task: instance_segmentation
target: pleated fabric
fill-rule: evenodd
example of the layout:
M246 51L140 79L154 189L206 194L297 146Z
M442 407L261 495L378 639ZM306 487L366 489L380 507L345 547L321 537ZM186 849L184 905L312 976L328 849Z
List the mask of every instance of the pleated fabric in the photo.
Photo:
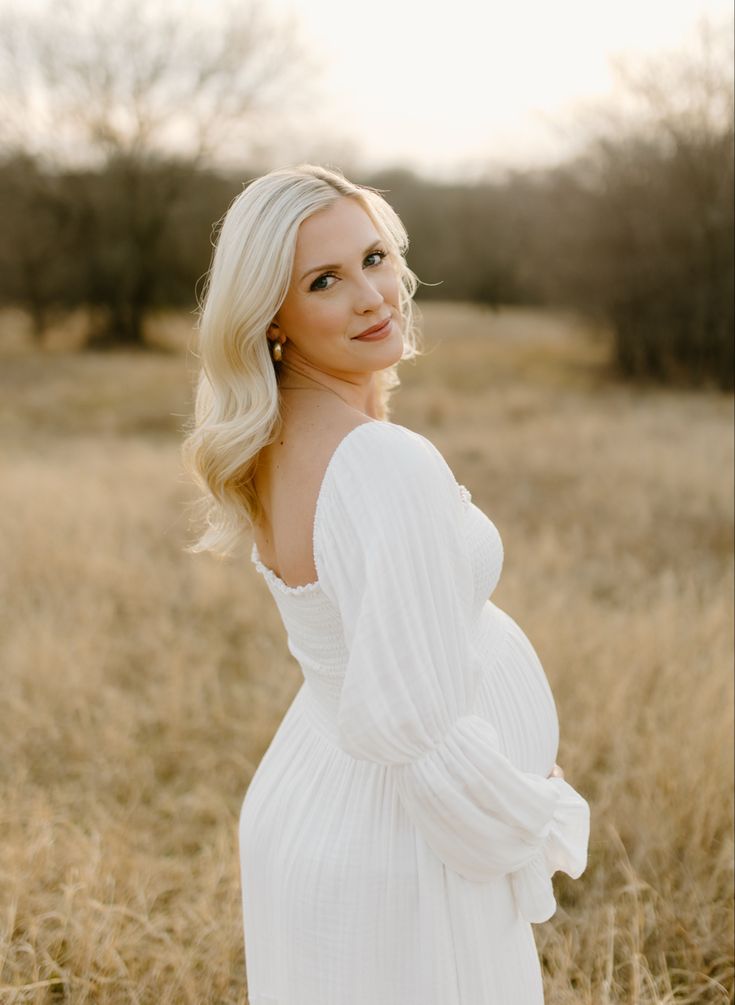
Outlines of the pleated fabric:
M249 785L239 823L247 980L251 1005L535 1005L543 1002L541 972L530 923L546 921L557 909L550 877L559 869L576 879L587 865L589 805L564 779L548 778L558 752L559 726L553 697L535 649L514 620L488 599L499 581L504 556L501 536L428 438L395 423L367 420L346 434L331 457L320 488L314 524L315 583L289 588L261 562L255 544L250 555L280 609L290 649L305 678Z

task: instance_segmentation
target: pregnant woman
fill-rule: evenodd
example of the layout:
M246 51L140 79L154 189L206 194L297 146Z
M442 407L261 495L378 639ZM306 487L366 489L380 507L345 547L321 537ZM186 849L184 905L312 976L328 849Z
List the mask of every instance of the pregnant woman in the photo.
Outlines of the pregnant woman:
M304 680L246 790L239 831L247 981L250 1005L541 1005L543 979L530 923L547 921L556 907L550 876L559 869L576 879L586 866L590 808L555 765L559 736L555 704L536 652L518 624L489 599L499 579L504 553L499 532L427 437L389 420L388 395L398 385L397 364L418 354L411 306L416 280L405 263L406 233L397 215L380 195L324 168L309 165L260 176L232 202L218 236L200 321L200 370L195 418L184 445L185 461L203 489L206 529L191 550L227 553L245 536L252 535L251 559L274 598Z

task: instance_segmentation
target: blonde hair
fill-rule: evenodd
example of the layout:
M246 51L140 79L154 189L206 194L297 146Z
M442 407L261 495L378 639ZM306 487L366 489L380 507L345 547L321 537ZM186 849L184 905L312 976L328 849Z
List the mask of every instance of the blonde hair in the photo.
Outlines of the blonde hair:
M404 349L401 359L411 359L420 354L413 297L418 281L404 260L409 240L401 220L378 191L349 181L339 172L308 164L274 171L253 180L232 202L220 223L212 261L199 305L198 335L199 367L193 420L186 426L182 452L183 466L203 492L195 504L204 527L197 541L185 549L190 552L210 551L227 556L263 513L253 483L259 451L277 436L282 419L278 379L279 365L272 360L266 333L289 289L299 225L307 218L343 197L355 198L367 212L385 242L400 279L400 308ZM390 392L400 384L396 364L377 373L377 419L388 419Z

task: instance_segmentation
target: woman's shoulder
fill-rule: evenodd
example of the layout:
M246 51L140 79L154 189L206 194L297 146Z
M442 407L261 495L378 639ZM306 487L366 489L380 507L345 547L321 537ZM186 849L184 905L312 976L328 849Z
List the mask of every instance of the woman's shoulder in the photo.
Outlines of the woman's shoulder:
M319 580L329 582L329 566L335 563L346 568L373 552L379 540L395 550L395 556L412 547L433 547L438 539L453 533L460 524L464 506L459 487L451 470L434 444L421 434L403 425L383 420L368 420L354 426L338 443L327 465L318 495L313 532L313 551Z
M325 468L322 483L322 494L327 495L340 490L369 497L391 495L407 489L414 492L432 489L442 483L456 485L454 477L442 454L427 437L403 425L389 421L368 418L352 424L337 437Z

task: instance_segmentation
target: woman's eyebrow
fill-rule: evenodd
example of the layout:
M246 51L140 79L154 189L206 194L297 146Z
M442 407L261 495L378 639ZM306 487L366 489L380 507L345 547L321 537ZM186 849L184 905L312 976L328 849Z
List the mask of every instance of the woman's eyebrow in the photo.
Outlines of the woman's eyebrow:
M338 270L341 268L341 264L326 264L310 269L302 275L299 281L300 282L315 272ZM376 239L365 251L362 257L364 257L371 253L377 247L382 244L381 239Z

